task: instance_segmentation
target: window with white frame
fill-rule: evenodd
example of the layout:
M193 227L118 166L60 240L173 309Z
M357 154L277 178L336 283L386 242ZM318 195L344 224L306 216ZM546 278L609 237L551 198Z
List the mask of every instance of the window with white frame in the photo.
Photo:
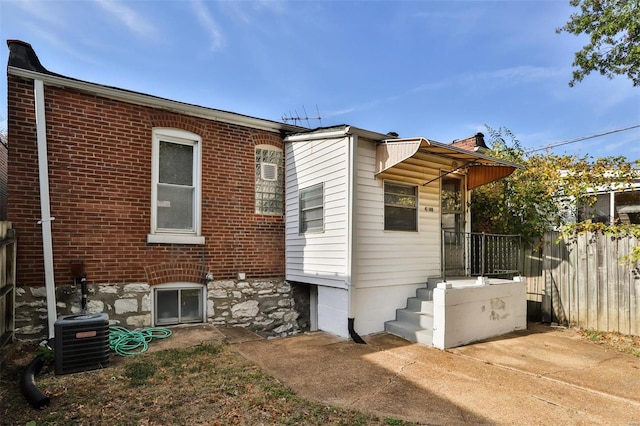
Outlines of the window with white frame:
M384 181L384 230L397 231L417 231L417 220L418 192L416 186L394 183Z
M281 149L268 145L260 145L255 147L255 213L267 215L282 215L283 211L283 198L282 159L283 155Z
M154 325L169 325L189 323L199 323L204 322L205 304L205 290L203 285L184 283L172 283L155 286L153 295L154 303Z
M618 222L624 224L640 224L640 190L629 190L625 191L613 191L596 194L592 204L586 200L580 200L578 203L577 220L581 222L589 220L593 222L604 223L612 225Z
M320 183L299 191L299 227L300 233L311 232L324 232L324 185Z
M148 242L187 243L201 244L205 242L200 236L200 221L201 139L198 135L182 130L161 128L153 130L153 140L152 153L153 157L152 178L152 216L151 233L148 237Z

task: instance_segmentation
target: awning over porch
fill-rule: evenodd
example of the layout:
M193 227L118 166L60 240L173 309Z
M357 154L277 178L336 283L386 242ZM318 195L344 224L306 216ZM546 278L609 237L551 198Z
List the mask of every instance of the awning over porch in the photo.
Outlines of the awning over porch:
M409 139L396 139L383 141L376 147L376 175L420 153L428 154L447 158L458 162L457 169L468 168L467 181L468 190L508 176L517 168L523 168L522 165L453 146L421 138L411 138Z

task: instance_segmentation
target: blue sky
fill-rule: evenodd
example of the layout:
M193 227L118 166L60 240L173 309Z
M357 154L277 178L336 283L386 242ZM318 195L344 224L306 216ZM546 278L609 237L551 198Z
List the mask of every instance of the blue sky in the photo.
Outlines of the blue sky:
M574 52L580 49L587 38L555 33L574 10L566 0L500 1L220 1L191 0L157 1L93 0L0 0L0 32L3 39L19 39L31 43L45 68L67 76L190 103L277 121L285 116L319 116L323 119L301 123L312 127L347 124L382 133L395 131L402 137L420 136L446 143L486 130L484 126L510 128L524 147L533 148L640 124L640 89L623 76L610 80L594 73L573 88L569 87ZM552 152L599 156L623 155L631 159L640 158L640 127L622 132L557 147ZM0 85L0 127L6 128L6 79ZM4 47L0 59L6 64L8 52Z

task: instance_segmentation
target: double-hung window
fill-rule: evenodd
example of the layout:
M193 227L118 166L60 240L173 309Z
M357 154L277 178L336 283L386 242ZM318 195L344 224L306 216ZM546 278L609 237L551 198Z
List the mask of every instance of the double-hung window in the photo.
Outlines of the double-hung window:
M300 233L311 232L324 232L324 185L320 183L304 189L301 189L299 193L299 219L300 217L299 229Z
M412 186L388 182L384 182L384 229L394 231L417 231L417 220L418 192L416 186Z
M148 237L148 242L160 243L204 244L204 238L200 236L200 224L201 138L197 135L183 130L159 128L153 131L152 201L152 216L151 233Z

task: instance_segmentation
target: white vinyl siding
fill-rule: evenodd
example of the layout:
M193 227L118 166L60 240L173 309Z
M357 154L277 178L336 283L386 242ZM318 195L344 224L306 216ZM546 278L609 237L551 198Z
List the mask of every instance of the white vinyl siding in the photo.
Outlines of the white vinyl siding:
M425 283L427 278L440 275L440 183L437 179L426 186L422 185L438 176L440 165L425 157L418 161L412 158L394 167L375 178L375 144L361 139L357 151L357 182L356 187L354 273L358 287L375 287ZM384 180L418 186L418 232L384 231Z
M285 151L286 168L286 278L289 280L336 287L345 287L346 272L347 228L347 160L348 137L339 139L319 140L288 143ZM300 190L309 188L315 185L322 185L324 190L323 217L323 232L300 232Z
M286 219L286 280L317 284L319 298L324 286L347 289L345 299L328 298L318 307L320 329L336 325L323 322L331 320L343 325L348 315L355 318L356 331L363 335L384 330L384 322L395 318L395 310L405 306L407 297L415 296L415 289L426 285L427 278L440 276L441 239L440 206L440 169L452 169L451 162L438 157L418 154L375 177L376 143L363 137L347 137L287 142L285 155ZM417 231L403 232L385 230L385 209L384 180L415 187L417 192ZM318 184L324 184L324 233L299 233L299 190ZM349 170L353 170L353 200L348 200ZM349 144L357 140L355 158L351 158ZM349 230L349 216L353 222Z

